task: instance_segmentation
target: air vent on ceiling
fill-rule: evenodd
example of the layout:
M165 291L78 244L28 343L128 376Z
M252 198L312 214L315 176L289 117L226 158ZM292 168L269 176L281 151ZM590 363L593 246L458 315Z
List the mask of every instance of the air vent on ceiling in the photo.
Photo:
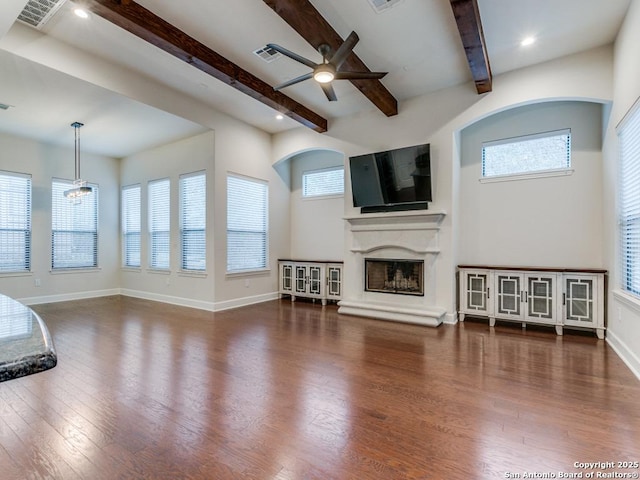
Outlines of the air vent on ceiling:
M272 48L266 46L261 48L254 51L253 53L258 56L266 62L269 63L273 61L282 56L281 54Z
M67 0L29 0L24 8L18 17L18 20L26 24L39 29L45 24L66 1Z
M368 0L373 8L377 13L381 13L385 11L403 0Z

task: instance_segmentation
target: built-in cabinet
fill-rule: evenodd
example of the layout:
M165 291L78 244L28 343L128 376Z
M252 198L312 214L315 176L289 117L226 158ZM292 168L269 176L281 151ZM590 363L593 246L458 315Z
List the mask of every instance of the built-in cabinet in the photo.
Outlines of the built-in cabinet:
M459 320L464 321L465 315L487 317L491 326L495 325L496 319L522 322L524 327L527 323L554 325L558 335L562 335L564 327L575 327L592 329L596 331L598 338L604 338L605 270L578 270L543 268L477 266L461 265L459 269Z
M320 300L324 306L328 300L340 300L342 296L343 278L343 262L301 261L297 260L279 260L279 295L289 295L294 302L297 296Z

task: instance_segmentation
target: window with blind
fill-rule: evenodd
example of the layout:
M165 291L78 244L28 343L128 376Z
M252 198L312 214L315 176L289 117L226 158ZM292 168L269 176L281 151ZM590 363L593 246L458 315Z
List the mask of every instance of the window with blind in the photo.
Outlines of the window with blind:
M122 200L121 205L122 209L121 216L123 241L122 239L123 266L128 267L141 267L141 185L136 185L126 186L122 188Z
M180 217L181 269L185 271L205 271L206 267L206 176L204 172L193 173L181 175L179 187L180 193Z
M0 171L0 273L7 272L24 272L30 270L31 232L31 196L32 192L30 175Z
M162 269L166 270L170 268L170 179L162 179L149 182L148 187L148 207L149 249L149 267L155 269Z
M618 201L619 209L619 241L621 284L623 290L640 297L640 102L637 102L620 124L617 131L619 139L619 168L618 187L619 197Z
M92 188L92 193L82 197L81 202L73 203L64 196L64 191L73 188L73 181L53 179L52 187L52 269L94 268L98 266L98 185L92 184L86 184Z
M315 197L340 195L344 195L344 167L343 166L303 172L302 179L302 193L303 197Z
M482 177L495 177L528 174L539 172L547 172L555 170L565 170L571 168L571 133L569 129L561 130L517 137L501 140L486 142L482 144Z
M266 182L233 175L228 175L227 180L227 272L238 272L263 269L267 268L268 207L268 186Z

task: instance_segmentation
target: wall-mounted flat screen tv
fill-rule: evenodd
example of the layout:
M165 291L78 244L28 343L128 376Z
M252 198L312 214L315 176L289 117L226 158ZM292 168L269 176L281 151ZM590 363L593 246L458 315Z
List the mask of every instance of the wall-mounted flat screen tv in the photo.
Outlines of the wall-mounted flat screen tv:
M352 191L354 207L361 207L361 213L423 209L429 208L427 203L432 201L430 157L430 144L424 144L386 151L356 156L349 158Z

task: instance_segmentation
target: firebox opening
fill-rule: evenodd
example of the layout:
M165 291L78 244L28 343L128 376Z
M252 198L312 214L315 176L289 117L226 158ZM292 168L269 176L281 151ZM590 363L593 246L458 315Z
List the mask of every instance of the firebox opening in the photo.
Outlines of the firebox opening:
M375 259L365 259L365 291L409 295L424 296L423 275L424 277L424 260Z

